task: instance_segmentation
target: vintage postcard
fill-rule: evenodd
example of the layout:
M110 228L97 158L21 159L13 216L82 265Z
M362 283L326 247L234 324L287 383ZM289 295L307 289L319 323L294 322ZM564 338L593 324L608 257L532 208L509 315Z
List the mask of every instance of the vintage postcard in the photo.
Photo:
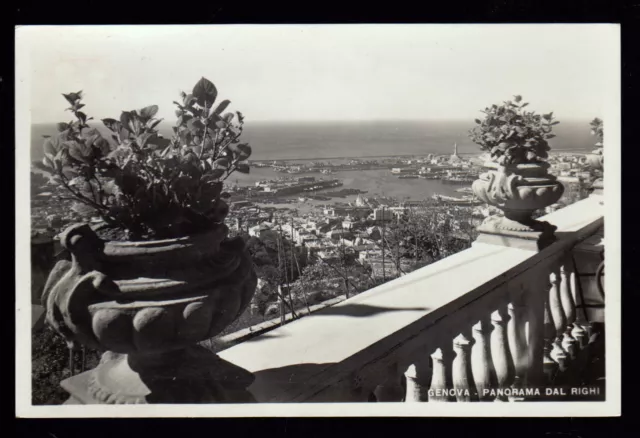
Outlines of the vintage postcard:
M620 416L620 29L618 24L360 25L26 26L16 27L16 416L23 417L420 416Z

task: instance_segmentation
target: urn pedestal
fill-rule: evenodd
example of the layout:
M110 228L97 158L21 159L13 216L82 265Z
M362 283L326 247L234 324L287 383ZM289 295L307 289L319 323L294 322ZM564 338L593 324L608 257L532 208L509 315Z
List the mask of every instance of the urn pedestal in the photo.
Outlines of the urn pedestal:
M61 384L72 396L72 402L113 404L247 402L253 400L246 389L252 382L253 376L247 371L225 361L197 344L218 334L246 309L254 293L257 281L252 261L241 238L226 239L228 229L222 223L208 233L176 239L139 242L103 242L88 225L78 224L68 228L61 234L61 245L70 252L71 259L58 262L49 276L43 295L47 322L65 338L70 347L80 344L105 352L97 368L64 380Z
M564 192L564 186L552 175L547 172L549 165L545 163L533 164L523 164L511 167L495 165L491 163L486 166L493 169L481 174L478 180L474 181L472 188L476 196L483 201L502 210L505 216L490 216L478 227L479 235L476 242L486 243L537 251L547 246L555 240L554 234L556 227L546 222L536 220L532 218L534 211L556 203L562 196Z

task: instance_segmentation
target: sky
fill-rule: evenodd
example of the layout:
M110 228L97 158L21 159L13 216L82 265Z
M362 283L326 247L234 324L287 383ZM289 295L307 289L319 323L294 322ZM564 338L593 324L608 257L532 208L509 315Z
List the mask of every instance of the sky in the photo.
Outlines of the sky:
M203 75L217 86L219 99L231 100L230 110L240 110L248 121L283 121L434 120L464 120L478 118L480 109L519 94L538 112L554 111L558 119L589 119L602 115L607 85L606 51L617 48L617 26L607 24L505 25L313 25L117 26L29 26L18 28L16 34L18 62L28 62L32 123L45 123L69 120L61 93L83 90L86 113L95 118L118 117L120 112L155 104L160 106L158 117L175 120L173 100L179 100L180 91L189 92Z

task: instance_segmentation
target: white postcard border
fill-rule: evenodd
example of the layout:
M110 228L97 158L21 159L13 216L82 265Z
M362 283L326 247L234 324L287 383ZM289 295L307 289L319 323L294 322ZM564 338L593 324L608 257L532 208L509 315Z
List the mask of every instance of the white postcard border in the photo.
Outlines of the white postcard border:
M16 112L16 158L16 242L16 416L26 418L164 417L264 417L373 416L512 417L562 417L619 416L621 411L621 344L620 340L621 324L621 232L620 228L621 210L621 134L620 130L621 110L621 85L620 24L533 24L544 32L544 26L590 26L602 34L602 43L608 56L601 61L609 66L607 82L609 89L605 96L606 108L603 118L607 124L606 156L607 164L605 201L606 205L605 238L607 269L605 283L607 291L605 312L606 328L606 402L529 402L507 403L332 403L237 404L157 405L81 405L31 406L31 352L30 272L30 239L30 170L30 48L42 34L42 30L59 26L16 26ZM244 32L250 32L252 25L242 25ZM480 26L460 24L461 32L465 26Z

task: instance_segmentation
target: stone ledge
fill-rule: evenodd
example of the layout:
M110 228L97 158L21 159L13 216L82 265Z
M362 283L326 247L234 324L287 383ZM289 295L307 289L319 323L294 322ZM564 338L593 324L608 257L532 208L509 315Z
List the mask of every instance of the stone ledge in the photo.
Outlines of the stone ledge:
M489 223L483 223L478 228L479 233L476 242L522 249L532 251L538 251L546 247L555 241L554 227L543 221L541 224L542 231L529 231L507 230L498 228L495 224Z
M603 210L597 200L587 199L540 218L558 227L556 242L539 252L478 243L471 248L451 256L306 317L270 331L219 353L220 357L246 369L257 377L249 389L258 402L279 402L304 401L350 375L354 371L366 368L437 323L445 320L463 307L489 295L534 266L565 252L597 230L603 223Z
M221 337L210 340L214 352L220 351L251 339L280 326L281 322L280 318L274 318L258 324ZM340 296L327 300L313 306L309 306L309 310L302 308L296 310L296 314L302 317L309 315L314 312L334 305L347 299L346 295L340 295ZM285 325L295 320L290 312L285 315Z

